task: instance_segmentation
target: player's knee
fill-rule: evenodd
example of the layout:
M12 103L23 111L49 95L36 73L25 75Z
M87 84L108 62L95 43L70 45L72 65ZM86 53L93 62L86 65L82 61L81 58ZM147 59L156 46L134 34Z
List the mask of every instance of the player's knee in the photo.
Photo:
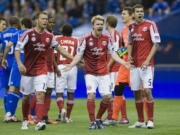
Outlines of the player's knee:
M46 96L51 96L52 90L51 88L48 88L46 92Z
M10 86L8 91L11 92L15 92L16 90L14 86Z
M103 96L103 101L108 103L109 102L111 101L112 97L112 95L110 94Z
M95 99L95 93L88 93L88 99L93 100Z
M58 98L62 97L63 99L63 93L56 93L56 97Z
M44 102L45 94L44 92L36 92L36 98L37 102Z
M68 92L67 95L68 93L68 98L69 100L73 100L74 98L74 92Z
M138 91L134 91L135 100L137 101L142 99L142 95L140 90Z
M144 89L144 92L146 96L147 100L152 100L153 98L151 89Z
M30 95L24 95L22 101L23 102L31 101L30 100Z

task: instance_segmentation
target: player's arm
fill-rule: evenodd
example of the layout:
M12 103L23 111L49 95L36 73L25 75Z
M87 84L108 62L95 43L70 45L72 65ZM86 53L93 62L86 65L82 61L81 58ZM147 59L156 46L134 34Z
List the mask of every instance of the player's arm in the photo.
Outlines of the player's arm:
M152 47L150 52L146 59L142 65L142 67L144 67L148 66L151 60L154 56L159 46L160 40L160 36L158 32L157 27L155 23L152 23L151 27L150 25L150 34L153 45L153 47Z
M23 35L17 43L15 50L15 56L18 66L19 70L23 75L26 71L26 68L22 62L20 58L20 54L21 50L23 50L25 45L26 45L29 39L29 36L27 35Z
M62 46L58 46L57 49L58 52L65 57L71 60L73 59L73 56L68 53Z
M77 47L77 51L76 55L73 59L71 63L67 65L66 66L63 70L66 71L68 71L72 69L76 64L80 62L84 53L84 51L86 47L86 42L84 39L81 44Z
M9 52L9 51L13 45L13 43L12 42L8 42L5 48L4 53L2 59L2 67L5 68L6 68L8 64L6 58Z

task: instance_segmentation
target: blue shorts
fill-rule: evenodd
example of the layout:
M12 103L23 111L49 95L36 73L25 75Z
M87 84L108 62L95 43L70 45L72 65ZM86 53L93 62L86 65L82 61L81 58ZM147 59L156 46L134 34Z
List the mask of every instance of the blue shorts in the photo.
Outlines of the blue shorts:
M19 72L18 65L16 61L13 62L15 63L13 63L11 71L9 80L9 84L7 85L17 87L19 88L20 87L21 73ZM22 62L24 62L24 56L22 53L20 56Z

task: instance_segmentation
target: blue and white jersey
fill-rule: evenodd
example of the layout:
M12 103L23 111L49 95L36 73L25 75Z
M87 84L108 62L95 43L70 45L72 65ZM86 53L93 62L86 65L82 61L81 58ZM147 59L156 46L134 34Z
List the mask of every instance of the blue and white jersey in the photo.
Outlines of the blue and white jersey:
M8 85L10 86L14 86L19 88L20 86L21 75L18 68L18 64L17 64L16 60L14 60L11 71ZM15 48L18 42L18 41L21 37L27 30L20 30L18 31L17 31L15 35L14 35L10 41L11 42L13 43L14 48ZM23 63L24 61L24 51L21 51L20 58Z
M1 38L3 53L8 43L16 33L18 31L20 31L18 29L14 28L9 28L7 29L1 33ZM13 45L10 50L7 56L7 60L12 59L14 59L14 52L15 50L14 45Z

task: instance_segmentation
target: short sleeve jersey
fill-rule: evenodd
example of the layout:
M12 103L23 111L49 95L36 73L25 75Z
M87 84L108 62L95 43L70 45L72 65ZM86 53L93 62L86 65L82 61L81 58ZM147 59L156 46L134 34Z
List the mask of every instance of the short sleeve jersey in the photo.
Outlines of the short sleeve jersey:
M60 36L56 36L56 40L60 46L62 46L70 55L74 56L76 55L76 51L78 46L78 42L79 43L77 38L73 37L62 36L62 35ZM57 60L57 64L67 64L71 63L72 60L70 60L64 57L59 53L58 52Z
M43 33L39 33L33 28L24 33L18 42L17 47L16 45L16 50L20 50L24 49L24 52L25 60L24 64L27 70L28 71L24 74L27 76L35 76L45 74L47 74L48 70L47 65L47 59L48 55L47 54L48 52L51 47L57 47L58 45L58 44L55 39L54 35L46 30Z
M142 23L138 24L134 23L129 26L129 35L128 42L133 45L133 49L132 56L134 60L134 65L137 67L141 67L143 63L146 59L150 52L154 44L159 43L160 43L160 37L156 24L152 21L144 20ZM152 58L149 64L153 66L154 65L154 61Z
M117 51L122 45L122 38L117 30L114 30L114 32L110 34L110 37L112 41L114 46L114 50ZM110 72L118 72L120 65L119 63L115 62L114 62L111 67L110 70Z
M94 34L90 33L82 39L82 41L78 47L77 51L77 55L79 55L83 56L85 64L85 68L84 66L85 72L86 74L99 75L104 75L108 74L107 63L108 65L108 55L114 53L115 53L113 44L112 43L108 35L103 34L98 38L92 35Z

